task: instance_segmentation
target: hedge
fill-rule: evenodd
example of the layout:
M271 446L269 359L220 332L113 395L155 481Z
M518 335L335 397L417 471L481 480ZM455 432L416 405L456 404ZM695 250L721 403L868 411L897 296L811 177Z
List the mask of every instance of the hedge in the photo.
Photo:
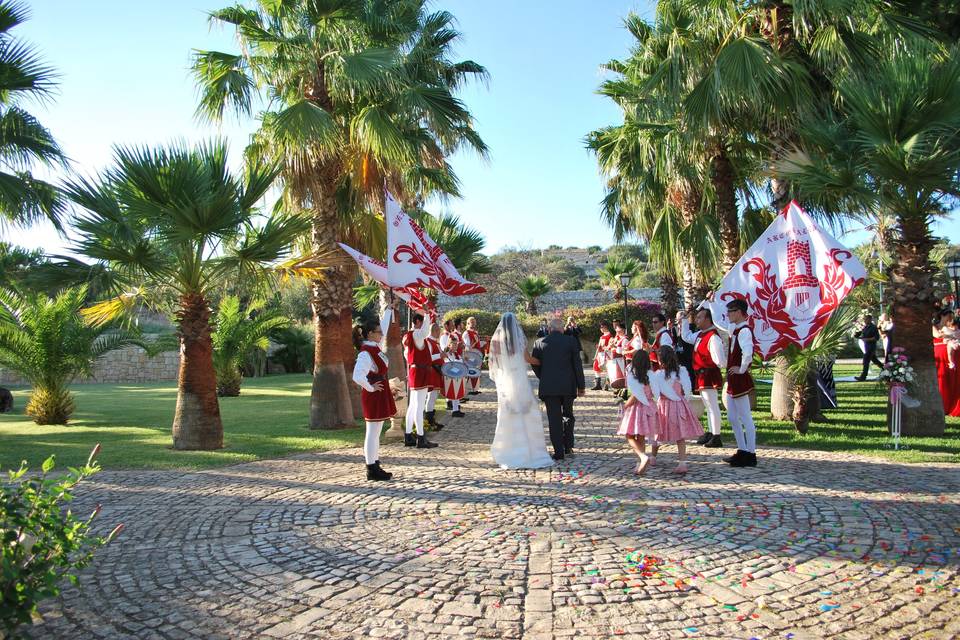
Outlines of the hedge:
M500 321L502 314L478 309L471 309L458 309L447 312L443 317L443 321L459 319L463 321L464 331L467 318L476 317L479 333L483 336L491 337ZM522 315L517 316L525 333L529 337L535 336L539 328L539 318Z

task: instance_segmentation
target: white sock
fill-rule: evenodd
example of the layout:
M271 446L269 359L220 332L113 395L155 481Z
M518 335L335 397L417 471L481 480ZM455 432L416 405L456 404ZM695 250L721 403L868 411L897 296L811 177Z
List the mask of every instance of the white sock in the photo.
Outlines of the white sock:
M429 391L426 405L426 411L435 411L436 402L439 394L439 389L434 389Z
M700 394L705 406L710 430L713 435L720 435L721 431L721 417L718 396L718 391L715 389L701 389Z
M374 422L366 421L366 432L364 444L364 453L366 464L373 464L379 459L379 443L383 421Z
M746 451L746 443L743 431L743 422L740 413L740 407L737 402L737 398L734 398L727 393L724 397L724 403L727 409L727 417L733 431L738 450Z
M452 400L452 411L460 411L460 401L458 400Z
M411 389L409 393L408 405L405 428L406 433L411 433L415 426L418 435L424 435L424 413L428 392L426 388L420 389Z

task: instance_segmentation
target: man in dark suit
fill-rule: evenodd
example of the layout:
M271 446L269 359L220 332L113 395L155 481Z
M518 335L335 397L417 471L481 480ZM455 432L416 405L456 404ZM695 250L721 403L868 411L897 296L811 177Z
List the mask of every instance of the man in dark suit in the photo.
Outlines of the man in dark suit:
M863 366L861 375L854 378L857 381L865 381L868 375L871 362L875 364L882 369L883 363L877 358L876 354L878 343L880 339L880 334L878 329L874 323L872 315L865 316L865 326L854 336L858 339L863 341L864 345L864 353L862 362Z
M563 327L560 319L551 319L549 323L549 333L534 343L531 361L535 373L539 380L539 395L546 407L551 440L555 452L552 457L555 461L563 460L566 455L573 455L575 418L573 414L573 403L575 398L585 394L585 382L579 347L576 337L563 334Z

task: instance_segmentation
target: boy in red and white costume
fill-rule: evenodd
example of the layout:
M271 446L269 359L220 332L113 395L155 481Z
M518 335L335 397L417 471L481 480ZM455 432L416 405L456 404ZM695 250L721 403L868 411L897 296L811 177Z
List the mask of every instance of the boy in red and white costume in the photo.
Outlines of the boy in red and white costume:
M726 355L722 337L714 324L710 310L706 308L701 308L690 315L690 321L694 323L698 330L693 333L685 322L681 329L683 341L693 344L694 391L699 391L707 413L709 430L696 442L709 448L722 448L722 441L720 436L721 426L721 416L719 404L719 391L723 385L723 376L721 368L726 365Z
M651 370L655 372L659 370L660 366L658 358L658 354L660 346L667 346L674 347L674 343L666 324L666 319L663 313L657 313L652 316L651 322L654 332L654 338L650 345L649 352L651 363Z
M456 379L444 377L443 381L444 387L444 395L449 402L452 409L451 417L460 418L466 416L461 410L460 404L466 394L466 378L462 378ZM452 333L443 355L445 362L462 362L463 347L457 335Z
M414 314L413 319L413 328L405 333L402 340L408 371L408 385L409 393L405 429L405 446L415 446L419 448L432 448L438 445L427 440L424 433L424 414L430 386L430 373L432 362L431 353L426 341L430 334L433 317L428 323L421 314ZM412 433L416 427L416 438Z
M595 374L595 384L592 390L601 390L603 387L603 380L606 370L607 349L612 338L611 328L608 322L602 320L599 325L600 333L593 367Z
M483 353L485 344L481 339L477 329L477 321L475 317L469 317L466 322L466 330L462 336L464 348L468 350L476 350ZM469 391L469 395L477 395L481 393L479 389L480 376L468 378L471 390Z
M431 356L431 368L429 378L429 388L424 415L426 423L436 431L440 431L445 425L436 421L435 416L436 411L435 407L438 396L443 387L443 376L439 369L443 362L443 351L440 346L441 330L439 325L433 324L431 328L431 334L426 340Z
M732 467L756 467L756 429L752 416L750 404L750 393L754 387L754 382L750 373L754 350L754 340L748 322L748 306L745 300L737 299L727 304L727 313L730 323L730 347L727 362L727 386L724 401L727 411L728 419L734 432L738 449L734 455L725 459Z

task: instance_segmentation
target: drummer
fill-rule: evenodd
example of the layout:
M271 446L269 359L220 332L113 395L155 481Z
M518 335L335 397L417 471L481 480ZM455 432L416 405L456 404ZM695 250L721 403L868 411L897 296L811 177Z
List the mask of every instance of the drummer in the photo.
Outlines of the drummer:
M607 350L607 368L609 384L615 389L622 389L625 385L625 378L626 366L625 353L630 349L630 340L626 333L626 328L623 322L615 319L614 324L615 335L609 340Z
M483 354L486 344L481 338L477 330L477 322L476 318L471 316L467 318L466 325L466 330L462 335L464 350L472 350ZM468 380L470 387L469 395L479 395L481 392L479 388L480 382L480 368L477 367L475 376L469 376Z
M461 409L461 401L466 395L466 376L450 377L445 375L443 380L444 384L444 395L450 403L452 410L451 417L460 418L464 417L465 413ZM444 352L444 359L445 363L462 363L462 346L459 336L455 333L450 335L448 345Z

